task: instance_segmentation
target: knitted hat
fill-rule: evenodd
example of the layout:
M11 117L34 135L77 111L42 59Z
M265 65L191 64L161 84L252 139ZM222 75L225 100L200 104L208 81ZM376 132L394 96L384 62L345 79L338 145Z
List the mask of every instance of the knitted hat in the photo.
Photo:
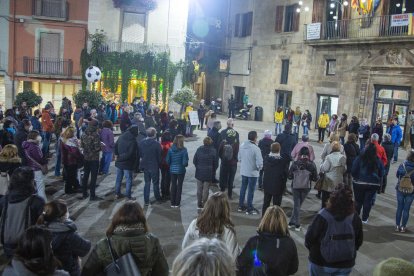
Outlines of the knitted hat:
M391 257L379 263L375 268L373 274L373 276L399 276L414 275L414 264L408 261L398 258Z
M269 130L265 130L264 133L264 137L269 138L271 138L272 134L273 133Z

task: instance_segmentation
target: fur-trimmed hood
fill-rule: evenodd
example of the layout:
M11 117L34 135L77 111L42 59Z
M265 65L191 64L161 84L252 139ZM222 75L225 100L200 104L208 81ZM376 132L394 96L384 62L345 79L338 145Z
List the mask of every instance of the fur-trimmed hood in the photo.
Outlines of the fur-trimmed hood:
M5 163L21 163L21 158L17 156L12 158L8 159L3 156L0 156L0 162Z

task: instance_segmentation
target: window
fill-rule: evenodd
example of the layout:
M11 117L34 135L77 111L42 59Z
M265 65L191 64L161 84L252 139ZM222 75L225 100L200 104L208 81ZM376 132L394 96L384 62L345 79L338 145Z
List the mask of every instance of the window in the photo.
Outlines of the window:
M289 65L289 59L286 59L282 60L281 77L280 84L287 84L288 82Z
M329 59L327 60L326 61L326 75L335 75L336 73L336 60L334 59Z
M145 41L146 25L145 27L146 18L146 14L144 13L138 13L124 12L123 14L122 37L122 42L140 43L144 43Z
M251 35L252 31L253 16L253 12L247 12L249 13L237 14L236 13L235 22L235 29L234 36L237 37L246 37Z
M296 4L288 6L277 6L276 11L275 32L295 32L299 31L299 25L300 13L297 13L296 10L299 6Z

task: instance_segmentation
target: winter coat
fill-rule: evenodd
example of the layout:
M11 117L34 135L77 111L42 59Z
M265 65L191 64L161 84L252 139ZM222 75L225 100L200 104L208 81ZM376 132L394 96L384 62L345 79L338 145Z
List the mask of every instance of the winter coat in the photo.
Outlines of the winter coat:
M279 143L281 147L281 151L280 153L282 157L290 160L291 158L291 153L297 142L296 140L296 136L293 134L288 133L284 131L285 132L283 132L277 136L275 142L277 142Z
M238 155L238 159L241 164L240 169L240 175L247 177L259 177L259 172L263 166L263 160L261 152L258 146L254 143L250 141L245 141L240 147Z
M18 154L21 159L23 164L26 164L25 156L24 151L22 147L22 143L27 140L28 130L27 132L25 128L21 124L18 128L16 133L14 137L14 143L18 149Z
M320 171L325 174L325 178L321 190L328 192L332 192L337 184L343 183L343 176L346 170L346 159L344 155L339 152L332 152L327 156L325 160L321 165Z
M372 132L373 133L374 133L378 134L379 138L379 141L378 141L381 145L383 134L383 127L382 123L381 125L377 125L377 124L373 127Z
M322 161L324 161L326 157L326 156L330 154L332 150L332 146L329 142L325 144L321 156ZM340 153L344 155L345 154L344 147L343 145L340 145Z
M274 114L274 119L275 123L282 123L283 121L284 115L283 111L277 112L277 110Z
M185 169L188 165L189 158L188 156L188 152L186 148L179 149L173 144L171 148L169 150L167 154L166 160L168 165L169 165L171 175L172 174L183 174L187 171Z
M89 252L91 248L91 242L81 237L77 232L77 228L73 221L67 220L63 222L58 221L45 224L45 228L49 230L53 234L52 247L55 256L60 262L62 266L61 268L66 271L70 273L70 275L80 275L80 268L78 258L81 257L85 257Z
M318 123L318 127L321 128L326 128L328 126L329 122L329 115L325 113L326 114L322 114L319 116Z
M185 234L182 244L182 249L184 249L190 245L195 241L201 238L206 237L211 238L215 238L219 239L225 243L228 250L230 254L235 261L240 251L237 240L236 234L234 230L224 226L224 230L222 234L216 234L207 236L199 233L199 229L197 227L197 219L194 219L190 224Z
M42 170L40 169L42 168L38 165L43 165L47 164L47 160L45 159L37 141L38 140L32 140L28 139L30 140L25 141L22 146L24 151L25 151L25 155L27 159L27 166L31 167L34 171Z
M300 143L296 144L291 153L291 156L294 161L297 161L299 158L299 154L300 150L304 147L307 147L309 150L309 160L313 161L315 160L315 156L313 148L309 143L310 142L298 142Z
M218 129L214 127L213 128L212 127L208 133L208 137L210 137L213 141L213 145L217 152L219 151L219 149L221 142L222 139Z
M353 163L357 156L359 156L360 150L359 146L354 142L350 143L351 142L348 142L344 144L344 149L346 156L346 173L351 173L351 171Z
M370 138L370 127L367 125L363 126L361 125L358 129L358 137L359 139L363 139L366 140Z
M402 140L402 132L401 128L399 124L396 125L392 126L393 127L388 130L389 135L390 133L391 135L391 141L393 144L398 143L400 143Z
M274 141L270 138L264 138L259 141L258 146L261 152L263 160L266 156L270 155L269 154L271 149L271 145Z
M314 218L312 222L309 226L307 232L305 236L305 245L309 252L309 260L313 263L317 265L325 267L340 268L352 268L355 264L355 259L357 255L355 251L355 258L348 260L340 262L332 263L327 263L322 256L320 249L321 245L321 241L325 235L328 227L327 221L318 213ZM355 237L355 250L359 249L363 242L363 231L362 222L358 215L355 212L352 223L354 231ZM345 218L341 217L338 217L337 220L341 221Z
M359 122L357 122L351 121L348 127L348 131L349 133L353 133L358 136L358 130L360 126Z
M78 125L78 123L81 117L83 117L83 113L82 109L79 108L75 109L75 110L73 114L73 119L75 123L75 125Z
M65 141L64 143L62 139L60 145L61 148L62 164L66 166L71 166L78 165L80 160L84 158L79 148L77 139L71 138Z
M288 175L287 165L290 161L283 158L279 155L269 155L264 158L264 163L263 170L264 168L263 185L264 191L266 194L277 195L282 195L286 188L286 183Z
M202 145L204 146L199 147L196 152L193 159L193 163L195 166L196 171L195 174L195 178L200 181L205 182L212 182L214 174L217 168L217 153L213 146L208 146Z
M237 143L238 144L240 143L239 134L237 131L230 127L228 127L220 132L220 142L224 140L231 144Z
M353 164L351 174L352 172L352 176L354 179L354 184L365 185L370 185L379 186L381 183L381 179L384 175L384 168L383 164L379 159L377 156L375 159L376 165L373 171L369 171L369 170L366 165L362 163L361 158L361 156L358 156L355 160Z
M169 141L163 141L165 142L161 142L162 154L161 160L161 164L160 168L163 169L169 170L169 166L166 160L166 156L167 156L169 150L173 144L173 142Z
M384 166L384 168L387 164L387 158L385 150L377 141L373 141L371 142L375 145L378 158L380 159Z
M125 132L130 125L131 127L131 121L129 117L129 114L127 112L123 112L120 119L120 126L121 132Z
M346 132L348 127L347 121L345 120L343 121L341 120L338 125L337 129L339 136L340 137L344 137L346 136Z
M318 174L316 166L314 162L309 160L308 158L303 158L296 161L294 161L291 166L288 173L288 179L294 180L294 172L302 168L307 169L310 173L309 178L310 182L313 181L317 181L318 177Z
M0 157L0 172L7 172L9 176L11 176L14 170L22 166L21 159L18 157L7 159L1 156Z
M14 258L13 258L10 265L7 266L4 271L2 275L9 276L23 276L21 275L28 276L36 276L39 274L34 273L28 269L24 266L23 262ZM63 270L57 270L50 276L68 276L71 275L67 272Z
M99 160L99 154L101 150L101 144L99 135L96 128L97 127L89 126L84 133L81 138L81 147L83 150L84 157L86 161L95 161Z
M33 130L38 130L36 131L42 132L42 128L41 124L39 120L40 119L35 116L31 116L30 119L31 125L32 123Z
M43 110L42 113L41 121L42 127L42 131L47 132L53 132L54 130L54 126L51 117L50 112L46 110Z
M380 145L384 148L387 158L387 165L385 167L385 174L387 175L389 170L392 159L394 152L394 145L393 145L390 140L389 142L384 142Z
M297 249L294 240L290 237L269 233L259 232L256 236L250 238L247 242L237 260L238 275L242 276L245 275L250 275L251 269L255 262L253 252L257 249L257 256L262 263L266 265L266 275L277 275L279 276L292 275L297 272L299 263Z
M396 176L398 179L397 183L395 187L398 191L399 184L401 179L406 173L410 173L413 169L414 171L414 162L413 162L406 160L401 164L400 164L396 173ZM414 183L414 173L412 173L410 177L411 178L411 182ZM414 194L414 191L413 192Z
M0 129L1 137L0 139L2 148L9 144L13 144L14 142L14 134L8 130L3 128L1 131Z
M145 128L147 129L151 127L156 128L157 128L157 125L153 117L151 116L147 116L147 118L146 116L144 120Z
M138 150L138 146L136 142L136 138L131 131L126 131L119 137L115 144L114 151L115 156L117 156L115 163L115 167L124 170L134 170L138 161L138 156L137 152Z
M162 151L160 143L155 140L155 138L147 137L146 139L142 140L139 144L139 152L141 160L140 163L140 169L147 171L154 172L158 172L161 164L161 157Z
M206 109L205 106L200 104L197 111L198 113L198 117L200 120L204 120L204 117L206 113Z
M140 271L142 276L168 276L169 271L168 264L158 238L150 233L146 233L142 228L136 228L125 225L126 226L121 225L115 228L118 229L111 237L112 246L117 256L122 256L128 253L131 253ZM102 238L96 245L82 269L82 275L89 276L100 275L108 265L113 263L106 238Z
M112 130L108 128L103 128L100 132L100 141L104 143L105 145L102 150L104 152L113 152L115 146L114 139L114 135Z
M235 130L229 127L223 130L222 130L220 134L220 138L221 142L218 151L219 157L222 158L223 156L224 145L224 141L225 141L231 145L233 149L233 158L230 160L221 159L221 164L225 166L237 166L238 160L238 155L240 144L239 133Z

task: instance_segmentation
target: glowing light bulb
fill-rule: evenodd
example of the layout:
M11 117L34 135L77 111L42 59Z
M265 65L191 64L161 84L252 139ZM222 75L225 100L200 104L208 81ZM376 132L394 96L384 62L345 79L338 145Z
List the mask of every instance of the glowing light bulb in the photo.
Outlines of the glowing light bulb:
M335 6L334 2L333 4L332 2L330 5L331 8L334 8Z
M343 4L344 6L348 6L349 4L349 2L348 1L344 1Z
M337 20L335 19L339 18L337 16L333 16L333 19Z
M299 1L298 3L300 6L303 5L303 1Z
M333 13L333 11L330 11L331 16Z
M362 3L365 3L367 1L365 0L361 0Z
M309 11L309 7L305 7L304 11L305 9L305 12L307 12Z
M299 9L298 7L296 10L297 13L300 13L301 11L300 7Z
M397 3L396 6L397 7L399 8L401 5L400 3Z

